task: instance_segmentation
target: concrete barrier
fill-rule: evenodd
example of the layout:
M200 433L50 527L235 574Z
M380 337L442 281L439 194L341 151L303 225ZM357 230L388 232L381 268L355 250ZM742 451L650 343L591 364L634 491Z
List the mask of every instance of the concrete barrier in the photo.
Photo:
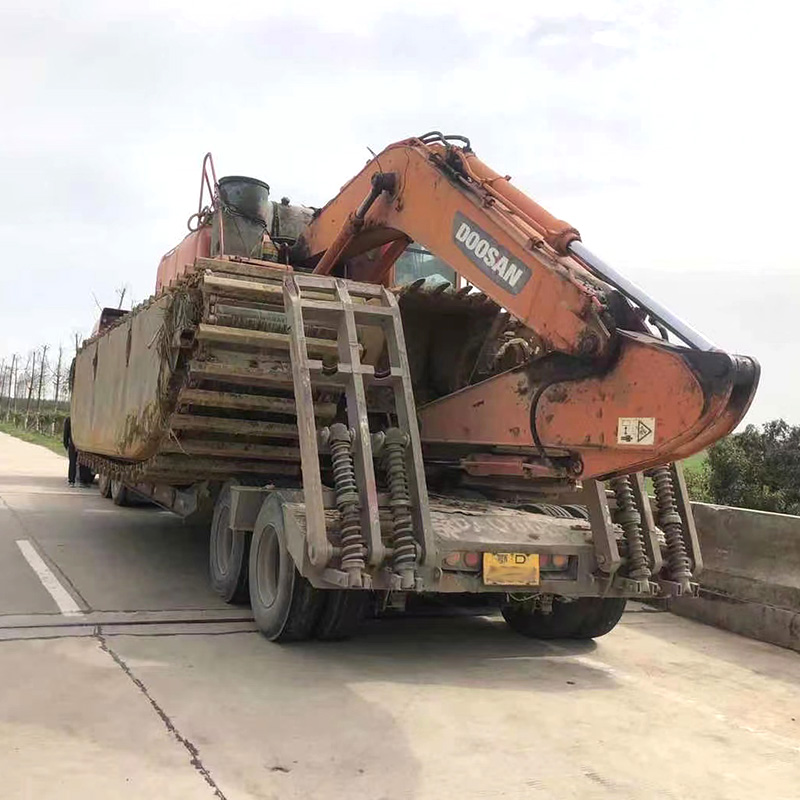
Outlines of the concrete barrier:
M800 517L697 503L693 507L705 567L699 578L701 589L699 598L676 599L670 602L670 611L757 639L800 651Z

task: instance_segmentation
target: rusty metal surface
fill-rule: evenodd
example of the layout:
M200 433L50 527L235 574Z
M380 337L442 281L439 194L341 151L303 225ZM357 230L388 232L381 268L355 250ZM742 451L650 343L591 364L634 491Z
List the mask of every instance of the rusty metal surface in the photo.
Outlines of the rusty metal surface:
M102 335L88 342L77 355L71 405L72 435L77 449L121 459L144 460L156 452L163 429L162 407L168 393L173 373L172 366L163 357L158 345L163 329L164 316L171 303L171 297L162 297L140 311L133 311Z
M707 441L708 432L730 427L741 411L733 405L738 396L751 396L755 386L751 377L736 370L730 356L692 352L639 334L619 332L620 352L611 369L600 375L581 375L579 369L559 379L543 365L538 369L536 362L499 374L421 407L422 439L427 443L462 443L485 446L534 447L551 454L568 453L574 455L574 476L586 479L638 471L668 461L675 452L690 454ZM652 420L647 427L649 435L640 442L624 438L620 425L624 419Z
M253 328L249 304L266 298L283 313L282 281L289 271L274 264L240 263L202 258L193 272L184 276L172 291L134 311L110 330L85 344L76 361L76 387L73 397L74 437L85 461L98 470L133 483L154 480L184 484L225 473L245 475L299 475L299 450L288 335ZM311 399L311 415L322 420L333 418L342 388L323 378ZM326 356L337 352L335 341L310 337L307 343L312 354ZM217 326L204 321L215 314L222 305L233 325Z
M432 567L419 566L417 574L416 590L441 593L463 592L480 593L495 593L514 587L499 587L485 584L479 572L455 572L441 569L442 559L453 550L472 549L483 552L514 552L570 555L574 567L560 576L543 574L536 591L572 597L605 595L610 596L632 595L605 580L594 578L598 566L589 523L578 519L561 519L508 508L498 504L437 496L429 499L436 561ZM235 488L248 494L235 523L241 530L251 530L265 512L274 520L278 509L290 551L301 573L315 586L322 588L343 587L341 573L312 563L307 552L309 531L308 508L301 493L249 488ZM323 500L322 517L335 551L339 541L339 519L330 496ZM397 588L389 571L377 566L368 565L372 588L378 590L392 590ZM391 525L387 498L380 496L382 534L387 542L391 540Z
M291 368L294 396L302 412L297 418L304 490L306 497L306 512L311 522L310 526L311 534L302 547L303 557L300 563L307 558L316 566L321 568L327 565L332 555L332 548L326 534L324 511L322 503L322 484L317 441L317 432L314 417L309 408L313 401L313 393L308 353L305 343L304 323L300 289L294 276L289 276L283 286L284 300L289 323L295 332L290 341L291 349Z

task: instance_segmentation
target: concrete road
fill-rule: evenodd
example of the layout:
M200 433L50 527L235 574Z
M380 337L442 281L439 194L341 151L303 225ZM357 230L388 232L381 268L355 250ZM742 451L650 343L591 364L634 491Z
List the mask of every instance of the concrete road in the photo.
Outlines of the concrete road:
M517 637L493 616L384 620L367 624L360 639L347 643L280 646L267 642L253 630L247 609L223 606L206 587L204 535L153 508L117 509L94 490L67 489L64 458L0 433L0 792L3 798L276 798L399 800L403 798L637 799L674 798L795 800L800 794L800 663L797 654L640 607L627 613L618 629L596 643L540 643Z

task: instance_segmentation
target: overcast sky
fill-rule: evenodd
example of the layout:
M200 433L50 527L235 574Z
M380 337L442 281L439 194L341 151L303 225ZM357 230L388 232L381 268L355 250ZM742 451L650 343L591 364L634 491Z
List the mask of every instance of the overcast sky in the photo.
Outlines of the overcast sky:
M196 208L201 156L211 149L220 174L250 174L270 182L274 196L320 206L379 149L391 142L432 129L467 134L479 156L556 214L579 228L587 245L726 350L753 355L763 363L762 386L747 420L758 423L779 416L800 424L800 380L795 322L800 320L800 259L795 233L800 181L797 14L787 2L603 2L396 2L210 2L79 0L46 3L5 0L0 11L0 359L44 343L68 345L76 331L87 335L97 316L94 294L102 304L116 304L115 291L124 284L136 302L152 293L159 257L184 236L186 219Z

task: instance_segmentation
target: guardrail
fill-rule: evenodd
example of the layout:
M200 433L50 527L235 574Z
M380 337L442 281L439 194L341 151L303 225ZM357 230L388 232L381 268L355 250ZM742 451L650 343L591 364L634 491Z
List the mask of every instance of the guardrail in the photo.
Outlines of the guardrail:
M699 598L676 598L670 602L670 611L750 637L800 651L800 517L699 503L692 503L705 566L699 578L701 589Z

